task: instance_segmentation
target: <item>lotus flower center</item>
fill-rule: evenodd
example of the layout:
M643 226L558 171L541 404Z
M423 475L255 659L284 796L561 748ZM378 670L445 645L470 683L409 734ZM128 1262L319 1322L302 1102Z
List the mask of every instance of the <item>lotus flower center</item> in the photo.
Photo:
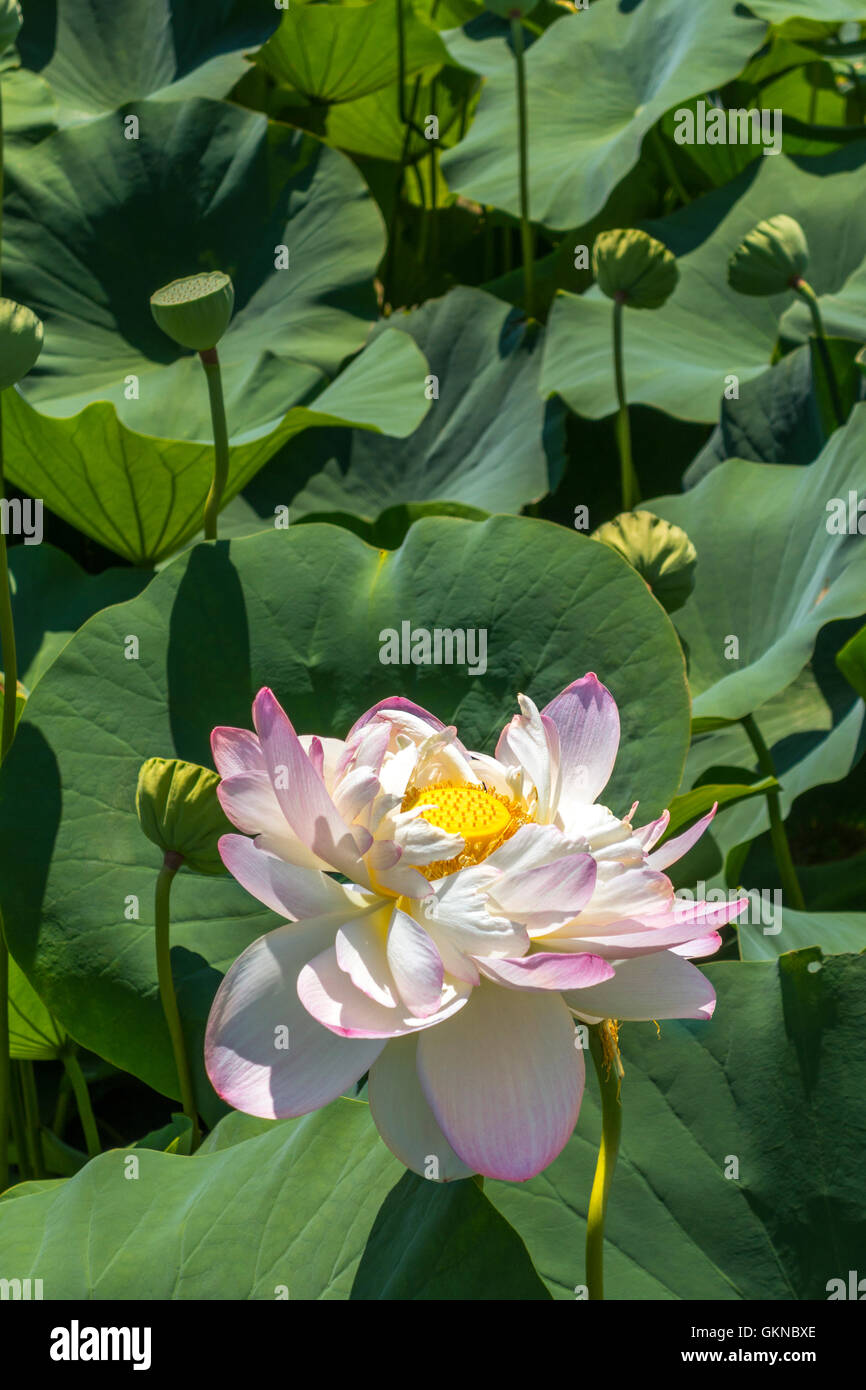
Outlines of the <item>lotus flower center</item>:
M482 861L514 833L528 818L526 810L515 802L481 785L441 783L410 792L401 806L404 811L423 805L421 816L433 825L447 833L461 836L465 842L465 849L453 859L419 866L428 880L433 880Z

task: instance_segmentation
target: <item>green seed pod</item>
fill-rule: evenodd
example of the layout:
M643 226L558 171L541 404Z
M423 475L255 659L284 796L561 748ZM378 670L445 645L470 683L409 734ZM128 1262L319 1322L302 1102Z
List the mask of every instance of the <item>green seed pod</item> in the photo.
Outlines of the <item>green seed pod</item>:
M598 527L591 537L617 551L642 577L655 597L669 614L683 606L694 587L697 552L683 529L644 510L623 513Z
M234 291L230 278L222 272L207 272L175 280L155 292L150 299L151 311L158 326L178 345L201 352L215 347L227 329L233 311Z
M768 296L778 294L794 288L807 269L809 254L807 241L801 225L789 216L781 214L760 222L743 240L731 256L728 266L728 282L735 291L754 296Z
M4 51L16 41L22 24L22 13L17 0L0 0L0 52Z
M4 390L20 381L33 367L41 351L43 343L43 326L41 320L29 309L11 300L0 298L0 390Z
M218 774L202 767L176 759L151 758L142 765L139 775L136 799L136 809L141 826L146 836L165 853L179 854L189 868L198 873L214 875L226 874L218 849L218 839L233 828L224 813L217 797Z
M489 12L503 19L522 18L528 15L536 6L539 0L483 0L484 8Z
M598 286L606 296L612 299L619 298L631 308L654 309L662 306L675 288L680 276L675 257L660 241L637 229L618 229L599 233L595 240L593 251L593 272Z

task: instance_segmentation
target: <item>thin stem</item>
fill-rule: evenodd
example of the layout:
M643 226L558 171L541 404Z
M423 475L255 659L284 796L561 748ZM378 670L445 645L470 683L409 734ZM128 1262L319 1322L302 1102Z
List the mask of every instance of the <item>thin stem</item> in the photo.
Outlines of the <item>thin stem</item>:
M88 1156L91 1160L100 1154L101 1147L95 1118L86 1081L75 1051L63 1052L62 1059L74 1096L85 1139Z
M771 841L785 896L790 906L797 910L805 910L805 902L793 861L781 811L779 789L771 789L767 794ZM758 728L753 715L747 715L741 721L756 754L759 767L766 775L775 778L777 774L773 758Z
M64 1075L61 1079L58 1089L56 1104L51 1126L51 1130L56 1137L62 1139L66 1123L69 1102L72 1095L71 1086L68 1081L68 1075Z
M155 936L157 971L161 1002L171 1038L180 1087L184 1114L189 1118L192 1126L192 1151L201 1143L191 1070L186 1050L174 985L170 956L170 895L172 882L182 860L181 855L168 851L157 881L155 899Z
M24 1106L25 1119L32 1170L35 1179L42 1179L44 1175L42 1156L38 1099L32 1062L23 1060L18 1063Z
M621 1105L619 1097L620 1072L615 1062L618 1058L615 1027L609 1019L589 1027L589 1045L598 1078L602 1104L602 1131L599 1151L588 1210L586 1248L586 1281L589 1300L604 1300L603 1272L604 1226L609 1195L619 1148L621 1129Z
M28 1157L26 1137L21 1105L17 1067L10 1066L9 1106L11 1133L16 1147L18 1174L18 1181L27 1181L33 1176Z
M811 286L803 278L798 278L794 283L795 292L805 301L809 308L818 349L827 378L833 411L838 426L843 426L846 420L841 401L841 396L830 353L817 296Z
M216 348L203 351L199 354L206 374L214 439L214 473L204 510L204 527L205 539L217 539L217 519L228 478L229 464L228 436L219 360Z
M521 219L521 237L524 277L524 306L527 317L534 317L534 252L533 235L530 217L528 129L525 62L523 32L520 17L512 15L510 21L512 41L516 65L519 172Z
M613 348L618 411L616 423L616 435L621 467L621 493L623 510L628 511L633 509L640 499L640 492L632 455L630 420L625 388L623 349L623 311L624 299L618 295L614 302L613 331Z

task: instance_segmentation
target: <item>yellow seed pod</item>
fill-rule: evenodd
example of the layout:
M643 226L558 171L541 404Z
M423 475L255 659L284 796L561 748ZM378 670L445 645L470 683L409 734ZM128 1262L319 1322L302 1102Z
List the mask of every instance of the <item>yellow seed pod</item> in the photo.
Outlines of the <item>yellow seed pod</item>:
M697 552L683 529L644 510L623 513L598 527L590 538L608 545L624 557L642 577L665 610L670 614L684 605L694 587Z
M652 309L661 307L673 291L680 277L675 257L660 241L637 229L617 229L599 233L595 240L593 251L593 271L598 286L607 297L621 300L631 308Z
M175 280L155 292L150 299L151 311L158 326L178 345L201 352L215 347L225 332L230 322L234 304L234 289L230 277L222 272L207 272Z
M11 300L0 298L0 390L4 390L20 381L33 367L43 347L43 326L41 321L30 309Z
M218 848L219 837L233 829L216 797L220 778L216 772L178 759L150 758L142 765L139 775L136 798L136 809L142 829L147 837L165 853L179 854L189 868L198 873L217 875L226 873Z

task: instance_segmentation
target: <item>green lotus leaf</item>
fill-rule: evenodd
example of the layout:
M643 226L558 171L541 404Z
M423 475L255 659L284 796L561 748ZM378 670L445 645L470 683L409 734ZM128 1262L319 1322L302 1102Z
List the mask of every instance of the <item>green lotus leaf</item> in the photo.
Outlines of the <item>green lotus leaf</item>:
M193 549L164 568L138 598L99 613L66 645L29 700L0 782L0 896L11 951L45 1002L79 1042L168 1095L177 1095L174 1061L157 993L152 928L154 849L142 834L133 805L141 762L153 755L209 765L209 736L215 725L249 726L251 701L260 687L271 685L300 731L342 737L361 712L389 693L404 693L456 725L469 746L492 749L522 690L543 704L577 675L594 669L617 699L624 735L605 801L624 814L638 795L649 820L677 790L689 735L689 711L682 656L670 621L631 568L609 549L544 521L501 516L478 522L441 517L418 520L396 551L372 549L345 529L311 524ZM180 873L172 890L172 963L203 1115L222 1113L204 1074L201 1045L208 1012L221 975L243 948L278 921L231 879ZM415 626L484 629L488 635L488 680L457 666L387 666L380 663L381 630L399 626L408 614Z
M398 42L394 0L371 0L357 5L312 4L289 8L283 13L278 29L257 53L255 60L272 78L312 101L332 103L353 101L395 82L399 73ZM408 79L425 68L448 62L448 52L438 34L424 22L406 0L400 0L404 13L404 74Z
M532 219L554 229L580 226L600 212L613 190L637 163L645 135L667 110L700 92L715 90L737 76L766 33L765 23L751 18L735 0L683 6L680 0L662 0L627 7L610 0L559 19L529 48L526 57L528 120L530 135L529 200ZM514 63L502 61L502 40L469 42L464 37L450 46L453 58L488 75L474 121L465 139L442 159L448 185L463 195L519 216L518 139Z
M63 0L53 5L28 4L18 46L25 67L38 71L49 82L60 103L63 124L100 115L127 102L158 96L162 100L178 100L194 96L225 97L248 67L244 54L266 40L280 19L276 7L253 0L148 0L142 4L118 4L116 0Z

